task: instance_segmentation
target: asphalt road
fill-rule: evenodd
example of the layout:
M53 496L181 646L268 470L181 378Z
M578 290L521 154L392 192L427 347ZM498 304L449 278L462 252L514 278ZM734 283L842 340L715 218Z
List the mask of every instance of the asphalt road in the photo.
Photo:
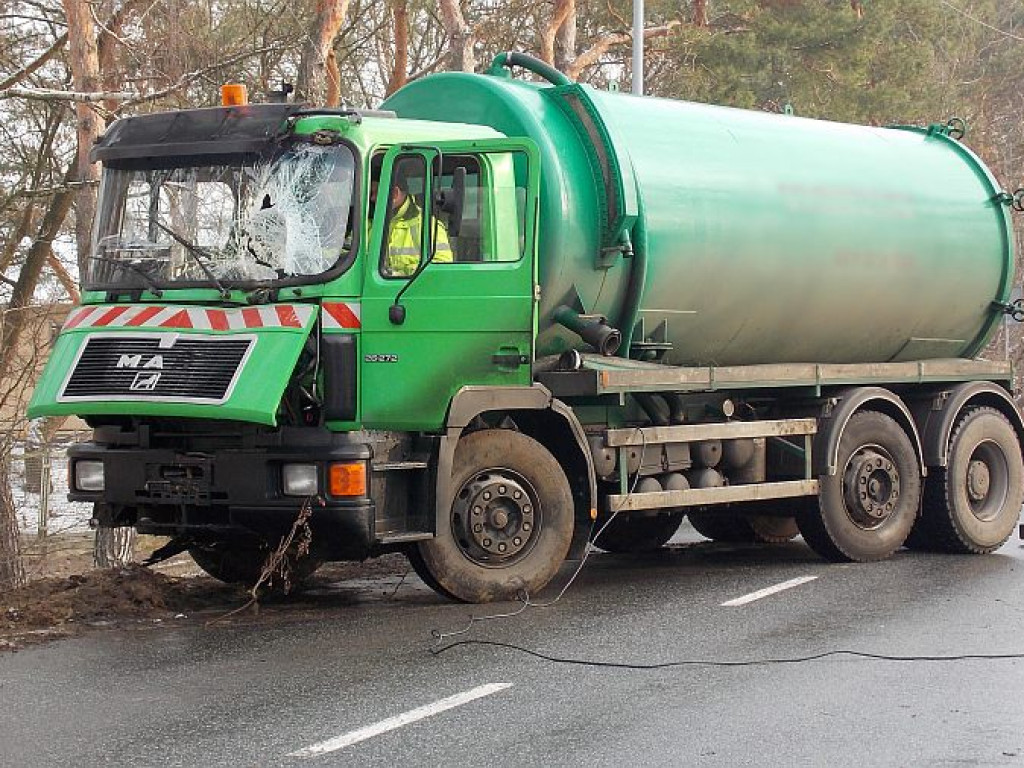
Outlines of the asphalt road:
M516 610L512 604L471 608L444 602L411 577L391 596L397 577L331 585L314 596L318 610L207 628L200 624L146 631L108 631L0 657L0 766L200 765L579 766L861 766L1024 765L1024 660L884 661L841 656L806 662L729 667L692 665L647 670L550 663L501 646L463 645L434 656L431 632L464 629L467 616ZM1024 550L1016 536L996 554L982 557L935 556L904 552L884 563L839 566L822 563L799 542L770 548L680 543L650 557L594 556L566 596L553 608L530 608L516 617L478 622L457 639L498 641L561 657L640 665L689 660L732 661L798 657L843 649L897 656L1024 653ZM744 596L789 581L794 585L755 600Z

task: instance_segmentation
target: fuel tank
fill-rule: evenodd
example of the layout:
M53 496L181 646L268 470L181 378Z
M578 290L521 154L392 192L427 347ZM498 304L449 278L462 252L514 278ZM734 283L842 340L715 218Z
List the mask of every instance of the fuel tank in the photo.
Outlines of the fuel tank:
M383 104L404 117L488 125L510 136L528 137L537 143L542 158L539 264L541 291L538 355L557 353L584 342L554 321L555 310L564 305L583 315L601 315L623 332L621 354L681 365L734 365L788 362L858 363L975 356L984 347L1010 294L1014 256L1010 214L998 182L980 160L944 128L876 128L603 91L572 82L553 70L536 69L548 82L529 82L508 76L515 54L503 54L487 74L444 73L414 81Z

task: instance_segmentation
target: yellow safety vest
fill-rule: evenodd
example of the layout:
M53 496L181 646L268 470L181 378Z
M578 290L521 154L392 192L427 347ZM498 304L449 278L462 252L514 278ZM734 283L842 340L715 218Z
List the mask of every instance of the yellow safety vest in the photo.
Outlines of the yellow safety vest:
M411 276L420 264L423 219L421 209L416 205L411 196L407 196L405 201L392 216L389 224L387 265L390 274L397 276ZM436 239L434 262L453 262L453 255L446 228L442 222L435 219L431 224L431 229Z

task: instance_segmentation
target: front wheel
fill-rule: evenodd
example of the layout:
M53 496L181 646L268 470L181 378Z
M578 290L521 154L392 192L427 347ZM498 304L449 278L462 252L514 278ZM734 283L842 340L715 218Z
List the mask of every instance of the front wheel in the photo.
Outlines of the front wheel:
M259 580L271 551L269 545L253 542L218 542L213 544L193 546L187 551L199 567L210 576L225 583L252 586ZM309 578L323 562L308 555L300 557L289 555L283 565L286 578L282 578L282 573L271 574L267 582L271 591L286 593Z
M435 538L418 544L411 561L427 576L426 583L445 595L461 601L477 603L513 599L522 591L535 595L553 578L568 552L574 530L574 507L569 484L559 464L539 442L515 431L494 429L475 432L461 439L455 450L452 486L455 490L448 525L439 530Z

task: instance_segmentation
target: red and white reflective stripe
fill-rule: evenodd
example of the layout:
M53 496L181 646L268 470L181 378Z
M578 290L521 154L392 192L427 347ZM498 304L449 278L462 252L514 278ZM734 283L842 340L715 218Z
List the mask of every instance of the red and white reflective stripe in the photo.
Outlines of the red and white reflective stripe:
M361 312L359 303L349 302L324 302L323 307L322 323L325 330L349 329L359 329L361 325Z
M234 309L215 309L173 306L141 305L115 305L83 306L72 311L64 326L64 331L76 328L108 328L137 327L225 331L258 328L304 328L315 310L313 306L282 304Z

